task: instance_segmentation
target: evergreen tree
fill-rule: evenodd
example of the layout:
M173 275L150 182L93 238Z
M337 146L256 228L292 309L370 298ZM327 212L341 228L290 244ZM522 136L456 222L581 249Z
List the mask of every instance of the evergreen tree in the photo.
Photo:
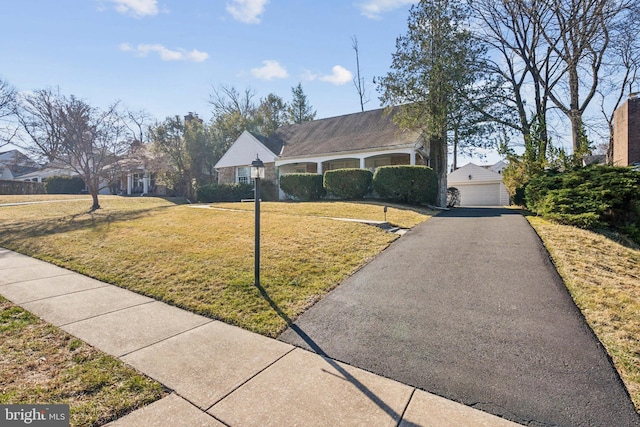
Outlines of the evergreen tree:
M376 81L382 93L381 101L387 106L400 105L402 110L397 119L400 127L421 131L425 142L421 152L426 164L432 167L438 176L439 184L437 204L443 207L446 203L447 187L447 157L448 145L447 136L451 126L450 118L458 113L456 99L463 96L476 81L475 65L481 52L474 46L468 26L468 11L463 1L449 0L422 0L419 4L412 6L408 20L408 33L397 39L395 52L392 57L391 72Z
M315 119L317 113L308 102L307 98L303 91L301 83L300 82L297 86L292 88L293 99L288 108L288 117L290 122L298 124L308 121L311 121Z

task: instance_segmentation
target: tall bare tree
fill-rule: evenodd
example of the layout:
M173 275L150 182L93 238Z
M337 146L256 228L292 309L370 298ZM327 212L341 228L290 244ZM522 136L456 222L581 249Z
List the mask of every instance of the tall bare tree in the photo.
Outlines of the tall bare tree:
M6 81L0 78L0 147L1 147L10 143L16 135L16 127L9 122L9 118L14 115L15 111L16 93L15 89Z
M369 100L366 91L365 82L363 77L361 77L360 69L359 52L358 41L355 35L352 38L352 48L354 49L356 57L356 76L353 81L353 82L358 94L361 107L361 111L364 112L364 106Z
M604 65L608 59L615 60L610 54L612 38L617 38L616 32L623 29L615 24L624 20L637 0L544 0L543 6L548 12L538 24L555 60L561 61L564 67L564 71L558 80L563 84L556 84L549 92L550 99L568 118L571 124L572 145L575 153L584 153L588 147L585 146L583 115L596 94L600 82L603 77Z
M105 176L105 166L112 162L119 156L125 153L129 145L125 137L125 128L121 117L117 110L117 103L104 110L99 110L72 95L68 97L60 94L59 90L43 89L25 95L18 100L17 117L21 131L21 142L25 148L39 157L58 162L71 169L82 178L93 201L91 211L99 209L99 195Z

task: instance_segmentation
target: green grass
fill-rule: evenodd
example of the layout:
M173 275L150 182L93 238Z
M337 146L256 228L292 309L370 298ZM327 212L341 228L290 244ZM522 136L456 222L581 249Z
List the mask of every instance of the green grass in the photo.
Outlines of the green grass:
M101 425L158 399L168 393L160 384L148 378L116 359L101 352L74 338L57 328L46 323L0 296L0 404L26 404L45 403L70 405L70 425L75 426Z
M325 217L352 217L377 220L385 218L380 204L329 202L307 203L262 203L261 228L261 275L262 291L253 285L254 220L252 203L216 204L217 209L205 209L173 204L164 199L105 197L100 199L103 209L88 214L89 205L84 201L4 207L0 208L0 246L30 255L215 319L275 338L295 318L329 291L388 246L397 236L372 226L333 220ZM404 227L411 227L428 218L429 211L420 213L402 207L389 207L387 220Z

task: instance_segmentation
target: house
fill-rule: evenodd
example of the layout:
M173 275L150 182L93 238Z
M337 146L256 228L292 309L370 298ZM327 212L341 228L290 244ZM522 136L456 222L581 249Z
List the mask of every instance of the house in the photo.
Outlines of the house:
M0 179L13 180L39 169L40 165L21 152L15 149L7 151L0 152Z
M469 163L455 170L448 175L448 187L456 187L460 192L460 206L503 206L509 204L509 195L503 182L501 173L506 164L505 162L498 162L497 164L489 167L484 167Z
M614 112L613 158L613 164L617 166L627 166L640 163L640 99L637 92L629 95L627 101Z
M391 110L379 109L290 125L283 126L268 138L246 131L236 140L215 166L219 183L229 183L250 182L249 169L251 162L259 157L265 165L265 179L271 181L278 186L279 176L290 173L311 173L322 174L326 171L344 168L364 168L373 170L378 167L389 165L408 165L423 164L422 155L422 140L419 133L401 130L393 119L400 110L396 108ZM284 198L284 194L280 192L279 197Z

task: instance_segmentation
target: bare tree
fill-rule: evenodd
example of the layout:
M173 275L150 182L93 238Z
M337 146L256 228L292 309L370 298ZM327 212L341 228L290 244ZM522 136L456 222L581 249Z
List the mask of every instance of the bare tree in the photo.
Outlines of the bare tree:
M557 82L557 76L561 70L560 62L551 58L551 52L542 35L542 29L546 21L545 12L540 0L518 0L510 1L479 0L469 3L476 18L476 32L477 42L486 45L492 60L487 60L487 72L508 89L508 93L498 92L499 96L494 99L505 108L516 112L518 120L504 120L508 115L491 115L495 121L516 131L522 135L525 147L535 152L536 161L544 162L549 146L549 138L547 114L549 109L549 93Z
M17 128L11 125L8 118L13 115L15 111L16 91L9 83L2 79L0 79L0 147L1 147L10 143L16 135Z
M612 38L617 37L616 32L625 29L615 25L631 13L630 7L638 0L543 0L540 5L547 11L546 19L538 21L539 28L548 45L554 59L563 62L563 71L554 87L548 89L550 99L568 118L571 124L572 144L575 153L584 153L588 147L585 146L583 115L596 94L603 75L604 65L608 59L616 60L610 56Z
M356 76L353 81L353 82L358 94L361 107L361 111L364 112L364 106L369 100L366 94L366 89L364 80L361 76L360 71L359 54L358 41L355 35L352 38L352 48L354 49L356 57Z
M31 152L50 161L56 161L71 169L82 178L93 201L91 211L99 209L99 194L105 175L105 167L119 156L125 153L129 145L126 140L124 124L117 110L117 103L102 111L73 96L67 97L60 94L59 90L43 89L23 96L18 103L17 116L21 131L22 144Z
M152 115L148 112L144 110L133 111L127 109L124 114L124 123L128 131L131 141L137 141L142 144L147 143L149 138L148 131L153 119Z

